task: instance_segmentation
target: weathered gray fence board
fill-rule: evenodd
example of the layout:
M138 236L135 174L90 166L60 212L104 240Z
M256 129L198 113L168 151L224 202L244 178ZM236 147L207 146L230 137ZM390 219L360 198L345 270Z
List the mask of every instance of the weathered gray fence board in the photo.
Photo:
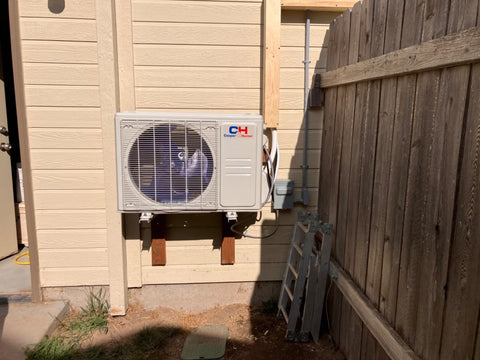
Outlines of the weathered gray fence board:
M469 358L473 355L479 310L480 296L480 283L478 277L480 273L480 144L480 83L472 80L470 90L469 107L467 116L457 199L457 207L448 278L441 351L441 359L450 359ZM471 79L480 78L480 65L475 65L472 70Z

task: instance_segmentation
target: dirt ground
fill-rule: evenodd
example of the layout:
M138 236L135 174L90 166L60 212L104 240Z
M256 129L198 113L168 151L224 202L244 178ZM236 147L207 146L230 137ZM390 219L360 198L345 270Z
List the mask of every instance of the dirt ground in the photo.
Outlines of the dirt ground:
M305 359L340 360L344 359L343 355L335 350L327 335L323 335L319 343L294 343L285 341L286 324L283 319L279 319L273 314L266 314L257 308L252 308L246 305L231 305L223 307L215 308L199 314L183 314L168 308L159 308L155 311L149 311L139 308L131 308L125 317L110 318L108 334L96 334L85 346L117 343L125 341L147 326L162 327L177 327L182 329L181 333L169 339L163 349L163 359L180 359L185 339L189 332L199 326L207 324L222 324L228 326L229 330L225 358L229 360L244 359L273 359L278 360Z

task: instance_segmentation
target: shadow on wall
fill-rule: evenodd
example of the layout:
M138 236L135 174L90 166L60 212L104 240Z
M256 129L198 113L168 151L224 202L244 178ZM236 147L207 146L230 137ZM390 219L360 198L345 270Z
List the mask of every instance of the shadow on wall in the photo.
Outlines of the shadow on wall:
M318 213L318 203L320 175L320 157L323 128L323 107L309 107L307 115L302 117L303 109L283 109L281 104L280 126L278 130L279 143L285 142L287 146L283 153L283 159L290 157L288 162L281 161L278 179L290 179L295 181L295 200L298 200L293 209L280 211L278 223L278 229L274 235L260 240L261 250L261 267L257 282L261 282L275 277L271 266L272 262L282 261L282 277L284 273L295 223L299 212L305 212ZM325 67L327 54L326 49L328 43L329 31L327 29L319 56L311 59L308 85L310 92L314 85L315 74L325 71ZM282 22L296 20L299 26L304 25L305 17L299 17L297 12L282 12ZM274 219L264 219L262 223L262 236L268 236L276 226ZM256 305L269 299L262 298L264 295L260 287L256 287L251 300L251 305ZM302 204L302 187L305 176L305 183L309 195L307 204ZM277 304L281 284L279 281L270 303ZM261 329L263 324L254 322L256 318L252 318L251 329ZM286 117L293 113L300 114L295 118L288 118L288 121L282 121L282 117ZM307 167L306 174L303 174L304 153L306 149L306 161ZM295 142L289 138L293 133L297 133ZM339 14L332 15L327 23L334 19ZM305 130L307 134L307 144L305 144ZM306 73L304 69L302 76ZM265 302L263 306L268 306Z

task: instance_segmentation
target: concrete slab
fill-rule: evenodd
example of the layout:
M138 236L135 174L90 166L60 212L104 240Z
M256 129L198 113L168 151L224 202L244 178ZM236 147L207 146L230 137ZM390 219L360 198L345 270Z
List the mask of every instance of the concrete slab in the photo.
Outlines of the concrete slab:
M12 303L0 305L0 353L2 358L13 360L21 360L25 359L24 350L27 346L32 346L41 341L45 335L50 335L58 325L68 312L68 306L65 302L59 301L46 303L30 303L26 304Z
M15 263L15 258L19 255L24 253L29 250L25 246L19 254L15 254L0 261L0 294L8 293L29 292L31 288L31 284L30 265L20 265ZM18 260L24 262L28 262L28 256L24 256Z

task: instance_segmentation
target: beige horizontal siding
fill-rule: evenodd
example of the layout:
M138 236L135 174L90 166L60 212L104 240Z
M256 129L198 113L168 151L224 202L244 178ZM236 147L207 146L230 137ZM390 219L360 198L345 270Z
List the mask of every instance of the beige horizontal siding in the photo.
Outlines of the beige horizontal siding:
M78 286L101 285L107 285L109 282L109 273L107 265L100 267L85 267L57 268L53 267L43 268L40 269L40 281L42 287L52 287L57 286L61 287L68 286Z
M34 170L32 173L33 185L36 190L104 190L104 170L57 170Z
M43 129L45 128L32 128L30 131L30 149L103 149L103 143L102 134L100 129L87 129L55 128Z
M281 149L287 150L292 149L303 150L304 142L304 136L305 132L302 130L283 130L279 133L282 135L279 139L279 145ZM312 150L320 150L321 140L321 130L309 130L307 140L307 149Z
M167 108L192 110L201 108L206 109L236 109L255 110L260 109L260 89L233 89L229 90L221 89L203 89L163 88L137 88L136 93L136 103L138 108L163 109ZM285 89L281 90L280 109L285 110L295 110L303 108L303 90L299 89Z
M74 107L78 106L93 107L97 107L100 105L99 94L99 86L81 86L71 85L67 86L31 85L25 85L25 100L26 106L69 106Z
M303 154L301 151L293 150L287 150L285 149L281 151L280 163L279 164L280 169L300 168L302 164L303 158ZM309 159L310 167L311 169L319 168L320 154L318 150L307 150L307 158Z
M203 265L175 265L162 267L148 266L142 268L142 280L143 284L157 284L194 283L224 282L261 281L272 281L281 279L285 269L285 263L272 263L264 264L257 263L253 264L239 264L232 266L223 266L219 264Z
M253 89L233 89L228 91L221 89L179 89L149 88L137 88L136 93L136 104L138 108L165 109L165 108L182 109L188 110L201 108L206 109L216 108L254 110L260 109L260 91Z
M204 88L227 89L260 89L261 85L260 70L255 68L245 68L191 67L183 68L180 72L177 67L169 66L137 66L135 69L135 82L137 87L158 87L170 89L173 88Z
M280 110L279 116L280 120L279 129L282 130L291 130L304 129L303 116L303 110ZM314 130L321 130L323 122L323 110L309 110L309 129Z
M221 259L221 250L218 248L214 249L210 246L197 246L192 248L188 245L184 246L170 246L170 241L166 253L168 265L183 265L187 264L194 265L200 265L209 264L214 265L220 263ZM262 263L273 263L277 262L281 259L286 260L289 248L289 244L261 245L263 246L253 245L244 245L237 242L235 249L235 265Z
M69 150L61 149L56 150L34 149L31 152L31 156L32 170L69 170L92 169L96 169L100 170L103 169L103 150L97 150L83 149Z
M299 68L283 68L280 72L280 89L304 89L304 70ZM313 78L314 74L325 72L323 68L310 68L309 72L309 76L310 82Z
M105 229L106 225L105 210L80 210L36 210L36 216L37 230L75 229Z
M133 21L139 22L143 21L154 22L202 23L246 24L259 24L262 22L261 13L261 3L235 2L219 2L211 3L203 1L165 1L143 0L132 0L132 15Z
M248 67L259 68L261 63L261 47L243 46L237 46L233 48L229 46L211 46L189 45L168 45L138 44L134 46L134 59L135 65L148 65L171 66L185 67L186 66L196 67L200 66L213 67L237 67L244 68Z
M58 107L29 107L26 109L27 115L27 119L29 127L34 128L101 128L101 120L100 122L101 111L99 107L98 108Z
M281 179L290 179L294 180L297 186L302 184L303 176L303 170L300 168L290 168L288 169L279 169L278 178ZM318 186L320 177L319 172L317 168L307 168L307 188L314 188Z
M64 210L87 209L105 209L105 197L104 190L85 190L36 190L34 196L35 206L37 210L54 210L58 209Z
M303 89L280 89L280 110L292 110L303 109L304 103L303 99L304 93Z
M40 18L23 18L20 22L20 30L22 35L22 39L27 40L44 40L81 41L96 42L96 20L90 20L58 19Z
M280 51L280 60L281 68L294 68L303 69L304 67L303 61L305 57L304 53L304 49L301 47L282 47ZM326 47L311 47L309 52L310 62L311 60L310 68L325 69L326 67Z
M95 19L96 12L95 5L95 0L68 0L64 9L61 13L56 14L51 12L49 9L46 1L34 0L21 0L19 3L19 12L21 17L32 17L59 18L82 19Z
M33 62L67 64L97 64L97 44L92 42L70 42L48 41L44 41L22 40L22 55L24 63Z
M280 39L282 47L299 47L303 49L305 42L305 28L303 24L300 25L282 24L281 31L281 35ZM328 39L326 36L329 25L319 24L312 23L310 30L310 47L320 47L324 46L328 43Z
M135 81L137 87L185 88L218 88L227 89L231 88L236 89L261 89L261 84L260 69L253 68L199 67L190 67L182 68L182 71L173 71L178 68L170 66L137 66L135 70ZM281 89L303 89L304 82L303 77L303 69L299 68L283 68L280 73ZM314 74L323 72L324 68L312 68L309 73L311 79Z
M47 2L40 0L23 0L19 2L20 8L20 29L25 89L25 97L30 149L39 257L41 286L103 285L108 283L105 204L103 164L103 140L101 130L101 113L100 104L97 42L97 32L95 0L67 0L63 11L57 15L49 11Z
M54 229L52 230L39 230L37 233L37 239L40 249L74 249L97 248L106 248L106 229Z
M161 44L184 45L212 45L235 46L260 46L262 41L261 36L261 25L255 25L217 24L201 24L197 23L193 24L175 23L134 23L133 28L133 40L135 44Z
M24 81L26 85L69 85L73 84L78 85L99 85L99 81L98 66L95 64L88 65L84 64L55 64L27 63L24 66Z
M40 268L48 267L65 268L103 267L107 262L107 248L101 248L98 249L94 248L80 248L78 249L39 249Z

